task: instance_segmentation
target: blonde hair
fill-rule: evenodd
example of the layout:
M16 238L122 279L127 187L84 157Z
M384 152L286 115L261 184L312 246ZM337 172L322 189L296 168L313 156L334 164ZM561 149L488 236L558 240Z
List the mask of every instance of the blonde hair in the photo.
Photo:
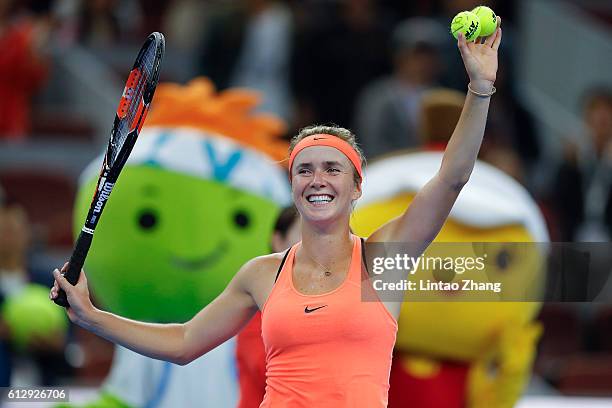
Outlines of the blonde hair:
M363 169L366 164L365 155L357 143L355 135L348 129L335 125L312 125L303 128L290 140L289 155L290 155L297 144L303 139L310 136L318 134L325 134L337 137L348 143L358 154ZM355 182L358 186L361 182L361 178L355 167L351 164L353 168Z

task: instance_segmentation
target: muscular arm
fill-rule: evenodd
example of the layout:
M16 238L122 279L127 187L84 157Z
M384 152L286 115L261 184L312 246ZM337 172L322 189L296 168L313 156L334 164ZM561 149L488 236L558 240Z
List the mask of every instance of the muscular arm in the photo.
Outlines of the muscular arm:
M183 324L158 324L141 322L124 318L111 313L99 310L91 305L86 284L86 278L83 272L76 286L72 286L58 273L54 273L59 286L66 291L71 307L67 310L70 318L75 323L112 342L123 346L145 356L184 365L192 361L235 335L250 319L258 308L250 293L251 279L257 275L258 259L254 259L243 266L223 292L212 302L189 321ZM56 296L56 286L51 293L52 297ZM159 307L173 307L170 305L159 305Z
M184 324L159 324L142 322L129 319L104 311L96 309L87 320L77 324L94 333L116 344L120 345L145 356L178 364L182 364L182 353L184 333Z
M439 171L418 193L408 209L400 216L392 220L371 235L368 241L389 241L418 243L417 252L422 252L434 239L442 227L462 188L468 180L473 170L483 137L489 107L490 97L481 97L468 92L460 118L447 146ZM485 94L490 92L497 73L497 52L501 39L501 29L499 29L482 44L466 43L462 36L458 41L458 46L470 78L470 86L476 92Z
M474 167L483 136L490 98L481 98L468 93L459 121L445 151L441 166L438 172L417 194L408 209L400 216L391 221L371 235L370 239L374 241L407 242L422 243L422 250L431 243L442 227L452 208L462 188L468 180Z
M184 340L182 362L186 363L190 362L216 347L238 333L250 320L258 309L258 307L251 294L252 279L257 278L257 270L262 262L256 259L247 264L241 269L223 292L211 303L202 310L193 318L184 325Z

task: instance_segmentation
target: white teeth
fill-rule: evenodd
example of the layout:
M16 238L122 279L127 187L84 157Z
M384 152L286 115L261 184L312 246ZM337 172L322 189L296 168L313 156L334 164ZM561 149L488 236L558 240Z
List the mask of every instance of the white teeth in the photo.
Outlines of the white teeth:
M309 202L313 203L326 202L330 202L333 200L333 196L327 195L312 195L307 198Z

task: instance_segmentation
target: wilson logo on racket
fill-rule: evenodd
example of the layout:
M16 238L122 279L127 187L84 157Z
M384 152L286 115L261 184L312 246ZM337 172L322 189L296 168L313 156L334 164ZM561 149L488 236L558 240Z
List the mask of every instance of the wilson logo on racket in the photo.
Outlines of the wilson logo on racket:
M135 93L135 89L140 79L141 74L140 70L136 68L131 71L127 80L117 111L117 115L121 120L126 116L128 112L128 108Z
M103 187L100 192L98 199L94 208L94 213L98 213L101 211L105 201L109 198L111 192L113 187L114 187L114 183L111 183L105 182Z

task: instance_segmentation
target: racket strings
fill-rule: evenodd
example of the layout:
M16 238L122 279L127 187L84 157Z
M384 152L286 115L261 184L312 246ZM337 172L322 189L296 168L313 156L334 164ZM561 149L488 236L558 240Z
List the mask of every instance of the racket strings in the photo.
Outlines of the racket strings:
M136 67L140 72L140 76L134 89L129 105L127 114L121 121L115 134L115 139L111 142L113 146L111 157L111 165L114 163L131 129L132 123L137 112L150 78L152 77L152 72L155 68L156 50L156 46L152 43L143 54L142 57Z

